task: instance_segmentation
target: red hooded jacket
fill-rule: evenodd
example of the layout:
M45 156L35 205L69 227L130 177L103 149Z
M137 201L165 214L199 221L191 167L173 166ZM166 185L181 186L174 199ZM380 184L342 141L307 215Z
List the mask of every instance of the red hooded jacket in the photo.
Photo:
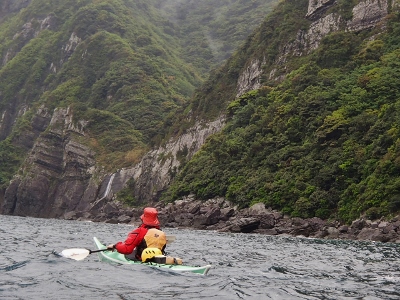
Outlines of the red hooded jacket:
M148 225L142 224L142 225L130 232L124 242L119 242L114 245L114 247L119 253L127 255L127 254L131 254L136 247L140 245L149 229L151 228L155 228L160 229L159 226L155 227L154 226L150 227ZM140 257L141 253L138 253L137 257Z

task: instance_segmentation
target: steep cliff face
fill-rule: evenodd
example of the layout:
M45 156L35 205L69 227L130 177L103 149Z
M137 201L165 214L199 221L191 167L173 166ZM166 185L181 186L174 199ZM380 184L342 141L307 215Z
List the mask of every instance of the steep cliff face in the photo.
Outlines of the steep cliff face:
M325 11L333 5L334 5L336 1L334 0L316 0L314 1L310 0L309 3L308 7L308 11L306 15L307 18L315 20L321 17Z
M183 161L188 161L200 148L209 136L221 130L225 123L225 118L221 117L214 121L207 123L198 123L176 139L172 139L164 145L147 153L139 163L133 167L122 169L110 176L105 177L100 188L100 196L96 201L94 206L102 208L117 192L124 188L129 180L133 178L134 190L134 196L141 203L153 202L157 200L160 194L169 184L174 175L178 172Z
M24 216L45 217L58 217L63 216L65 212L77 210L86 210L89 204L97 195L97 184L93 182L95 163L93 152L87 147L75 141L72 137L84 135L83 129L84 125L76 127L71 121L72 116L69 109L58 108L51 114L42 107L37 113L37 118L41 119L36 125L41 134L36 140L19 175L14 178L5 193L2 213Z
M55 15L49 15L41 19L33 19L26 23L22 25L14 35L13 39L15 42L13 46L9 48L4 56L2 63L3 66L7 64L31 39L39 35L40 32L47 29L53 29L57 25L57 21ZM26 5L27 7L31 1L26 1Z
M224 117L204 125L203 129L198 125L192 128L184 135L176 139L171 140L166 146L148 153L138 165L130 169L122 170L116 174L112 190L116 191L130 178L134 178L135 188L135 198L150 201L157 199L157 195L167 187L174 174L179 171L180 161L179 157L185 152L185 159L189 159L200 147L204 142L206 137L222 129L224 124ZM295 41L287 43L281 51L279 56L274 65L286 68L286 64L290 56L300 56L305 55L318 48L320 42L327 34L344 29L350 31L359 31L378 26L389 12L389 4L386 0L362 1L353 8L353 17L348 22L337 13L328 13L330 8L337 5L336 1L323 0L319 1L310 0L307 15L303 16L313 21L307 30L299 30ZM263 66L266 62L265 56L251 59L243 70L238 79L237 86L237 97L249 91L260 88L263 74ZM108 181L102 184L104 189ZM270 77L274 76L272 70Z
M330 33L342 30L353 32L357 32L369 29L378 26L383 22L389 11L391 4L386 0L374 0L360 1L352 10L352 17L349 21L344 18L337 12L329 12L337 5L337 1L323 0L309 0L308 12L304 17L312 21L308 29L300 29L297 33L295 40L289 42L280 49L280 53L272 65L276 66L269 72L268 76L270 80L280 80L291 70L287 65L288 60L293 56L301 56L306 55L318 48L322 39ZM241 80L238 81L238 90L242 90L243 84ZM259 77L254 77L252 82L258 82ZM241 78L249 71L244 70ZM264 75L260 71L259 76ZM257 88L256 84L253 88ZM253 61L248 64L253 64ZM276 74L280 74L278 77Z
M131 169L123 170L117 176L126 178L133 177L135 184L135 198L140 199L144 202L153 201L158 198L160 192L164 190L168 185L173 177L179 170L182 161L188 161L201 147L209 136L221 130L226 122L223 116L214 121L207 123L198 123L184 134L175 139L170 140L166 145L159 148L148 153L137 166Z
M34 19L22 25L21 28L17 28L13 38L13 44L7 48L7 52L3 55L2 66L4 66L15 57L28 42L42 31L48 29L52 29L57 23L54 16L50 15L42 19ZM10 133L17 119L22 116L25 112L29 110L29 106L20 96L15 95L12 103L10 103L1 111L0 109L0 141L6 138ZM11 12L16 12L23 8L27 7L30 4L31 0L24 1L4 1L1 8L4 15L8 15ZM37 120L33 122L34 132L36 125L40 122ZM3 97L2 91L0 91L0 103ZM56 68L52 66L52 71L56 73ZM36 136L37 132L32 135Z
M257 89L261 87L260 81L260 77L262 73L262 65L265 64L265 60L261 61L257 59L253 60L246 69L240 76L238 80L237 89L238 89L236 97L238 97L251 90Z
M346 25L348 31L359 31L367 29L376 26L380 22L387 16L389 9L389 1L385 0L369 0L361 2L353 8L353 15L352 20L348 21Z
M86 122L81 121L77 124L73 124L71 109L56 109L52 114L42 106L34 117L37 137L23 135L22 139L27 140L26 148L30 148L29 141L36 140L19 175L14 178L5 192L1 213L15 215L41 217L61 217L68 218L72 216L96 219L102 214L106 220L108 214L114 214L117 209L109 204L117 192L124 188L129 179L133 179L135 187L135 197L143 203L154 201L158 197L160 192L165 189L183 161L189 160L199 149L210 135L221 130L226 120L222 117L210 123L198 123L181 136L170 141L165 145L146 154L138 164L131 168L122 169L112 174L105 174L96 164L94 153L86 146L78 142L79 137L84 137Z
M121 157L129 151L142 153L143 145L150 137L143 138L140 131L149 126L151 134L158 131L153 124L163 119L165 115L186 101L200 78L194 68L188 68L177 56L180 50L172 29L166 30L168 26L156 11L149 11L150 4L145 1L74 1L52 2L39 0L0 1L1 46L0 51L1 60L0 75L2 84L0 91L0 156L7 159L14 147L28 156L6 189L7 182L15 170L1 168L0 173L0 213L46 217L61 217L76 210L94 215L116 210L110 207L110 202L132 177L135 182L135 197L141 201L154 200L162 189L166 186L183 161L188 160L204 142L205 138L223 127L223 118L209 124L200 122L186 134L147 154L138 165L123 169L113 174L106 174L97 158L105 153L114 155L113 151L123 153ZM111 127L106 125L101 130L93 124L107 123L103 117L108 117L112 127L116 128L115 119L132 127L119 130L125 132L125 136L118 135L118 145L111 145L114 139L100 136ZM87 133L86 120L72 121L72 110L64 106L77 103L78 109L94 109L91 135ZM95 148L102 137L108 144ZM108 149L99 154L93 151L103 147ZM115 112L120 104L124 106L124 112ZM8 143L13 146L4 150L1 146ZM142 18L141 9L146 12ZM153 111L146 106L153 105ZM110 162L108 168L114 168Z
M139 163L129 168L122 169L112 174L106 174L96 162L94 152L88 147L79 142L80 138L85 136L85 120L73 124L70 108L58 108L51 112L43 106L36 113L31 124L33 129L29 134L21 136L21 143L29 152L27 159L19 173L13 180L5 192L2 206L0 213L18 215L26 215L38 217L65 217L71 212L82 212L87 217L92 217L100 213L114 212L116 208L110 206L117 192L124 188L129 180L133 180L135 197L142 203L156 201L162 191L166 189L184 161L189 160L200 148L209 136L221 130L226 123L223 115L211 122L199 121L183 135L173 138L165 145L148 152ZM242 71L237 80L237 96L260 87L262 75L278 81L282 73L287 74L290 70L288 63L290 56L303 56L318 48L323 37L333 32L344 29L357 32L381 25L393 4L398 6L398 2L391 3L385 0L372 0L360 1L353 9L353 15L349 21L336 12L330 12L338 2L329 0L310 0L307 13L304 17L310 21L310 27L297 30L296 39L287 42L279 51L279 55L272 64L274 68L267 70L263 68L267 62L265 56L251 57L242 67ZM5 109L0 116L0 140L7 136L18 115L22 115L25 110L23 105ZM72 55L82 40L73 31L68 42L62 47L63 59L51 65L52 72L56 74L62 65ZM28 22L19 33L18 38L29 39L39 30L52 25L51 18L40 21L40 26L34 29ZM19 49L11 49L2 64L7 63Z

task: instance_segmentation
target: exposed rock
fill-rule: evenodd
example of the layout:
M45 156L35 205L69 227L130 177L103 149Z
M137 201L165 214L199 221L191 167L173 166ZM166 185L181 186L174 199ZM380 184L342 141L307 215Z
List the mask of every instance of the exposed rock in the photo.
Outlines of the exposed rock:
M221 221L225 221L229 220L230 217L234 216L235 212L235 209L233 208L224 208L220 210L221 212L220 219Z
M77 141L73 136L84 136L86 121L72 122L72 115L68 108L58 109L51 111L41 106L32 120L32 132L20 137L19 145L30 152L22 170L11 182L1 199L2 213L40 217L62 217L66 219L81 219L113 223L140 222L141 209L128 209L113 201L116 193L122 189L130 178L134 180L135 197L145 203L149 203L158 199L160 193L167 187L174 175L178 172L182 162L190 159L200 148L209 136L221 130L225 124L225 118L222 116L212 122L198 122L184 134L162 146L147 153L138 165L118 171L113 174L105 174L97 168L94 158L94 153L87 147ZM383 241L398 241L400 220L387 221L356 220L351 226L334 222L330 223L317 218L303 219L284 217L281 213L268 209L261 203L242 211L222 198L202 202L190 197L165 206L159 205L160 219L165 226L182 227L239 232L256 232L275 235L286 234L325 238L367 239ZM318 48L321 40L327 35L347 26L347 30L356 32L373 27L383 21L389 10L388 0L364 0L354 7L352 19L347 21L337 14L329 13L329 8L336 4L334 0L310 0L306 17L310 20L310 27L297 32L296 38L282 47L269 78L283 78L290 70L287 65L287 57L305 55ZM237 96L259 87L265 61L262 53L258 58L252 57L244 66L237 83ZM19 40L18 47L22 47L42 30L51 29L56 25L56 17L51 15L41 20L32 20L25 23L14 37ZM17 117L29 110L27 106L19 103L17 98L14 107L5 107L0 116L0 141L8 136ZM82 41L73 31L68 41L64 41L63 56L59 62L53 62L50 67L52 72L57 73L57 68L69 58ZM0 13L7 10L16 12L30 3L29 0L14 1L6 0L0 3ZM13 58L20 48L5 49L3 65ZM399 0L390 2L393 7L399 7Z
M326 16L321 17L317 19L311 24L307 30L300 30L297 32L296 39L287 43L281 50L279 56L276 58L274 63L277 67L272 70L269 75L270 79L280 80L283 78L276 78L276 74L278 69L283 70L285 74L286 64L289 57L296 56L302 56L310 53L314 50L318 48L321 40L327 35L332 32L338 31L340 29L340 25L342 21L341 16L333 13Z
M49 15L44 19L40 22L40 31L48 29L47 30L55 29L54 28L56 25L56 19L54 15L52 14L50 15Z
M103 208L103 212L104 212L109 215L113 213L119 214L118 213L118 208L115 203L107 203Z
M344 226L340 226L339 229L338 227L339 233L344 233L348 232L348 228L349 229L347 225L342 225Z
M225 117L221 117L212 122L206 124L198 122L184 134L180 136L177 140L171 139L166 145L161 147L146 154L138 164L132 168L123 169L117 172L116 175L118 186L114 183L111 188L114 193L119 191L126 183L130 178L134 178L135 188L135 199L141 199L143 203L156 200L159 193L167 187L171 180L173 175L177 172L182 160L189 160L200 148L204 144L207 137L221 130L225 123ZM103 180L102 186L106 184Z
M364 219L361 219L353 221L351 226L353 229L360 230L366 226L366 221Z
M42 116L38 130L35 134L39 135L40 130L44 130L48 123L47 131L42 133L36 140L30 153L25 163L25 176L14 179L12 184L6 189L3 207L3 213L25 216L44 217L62 217L67 212L88 208L87 203L94 200L91 174L87 171L95 165L93 154L90 149L70 138L72 134L80 134L79 130L69 124L69 108L55 110L53 115L48 115L43 108L38 111L38 116ZM88 199L88 195L93 197L92 199ZM39 118L35 117L33 122ZM86 201L86 205L81 204Z
M367 29L373 27L380 22L387 16L389 7L388 6L388 0L366 0L362 1L353 8L353 16L352 20L348 22L347 27L348 31L359 31Z
M275 224L275 218L273 214L269 213L264 215L260 218L260 224L259 228L262 229L270 229L274 228Z
M319 18L322 13L326 11L329 7L336 3L336 0L309 0L308 13L307 11L306 18L310 19L314 19Z
M318 48L321 40L327 35L332 32L338 31L340 27L341 17L335 14L330 14L326 16L317 20L311 24L308 30L304 35L299 37L299 43L302 44L305 51L305 53L309 53L313 50Z
M264 203L257 203L253 205L248 209L249 214L254 215L262 215L267 213L268 212L265 207Z
M389 5L387 0L367 0L359 2L353 9L353 16L351 20L347 21L340 15L336 13L331 13L325 15L333 5L337 5L335 0L309 0L308 12L305 17L314 22L306 29L302 29L297 32L296 38L283 46L274 62L274 66L268 75L270 80L280 81L285 77L287 73L291 71L287 66L288 57L307 55L318 48L322 39L329 34L340 30L345 27L347 31L362 31L377 26L381 21L384 25L385 18L389 11ZM256 77L256 72L254 72L252 77L246 76L253 82L257 82L258 78L262 76L262 72ZM399 6L398 0L391 6ZM256 61L253 57L251 61ZM252 85L248 84L249 88Z
M202 226L206 226L213 225L219 222L219 217L221 213L219 208L215 207L212 207L209 209L206 207L200 210L200 214L196 215L193 220L193 227L196 228L202 228Z
M74 220L79 219L79 215L78 212L72 211L65 213L63 217L66 220Z
M129 223L131 221L131 217L126 215L121 215L123 216L119 216L117 220L119 224L120 223Z
M395 231L391 231L387 233L382 233L379 229L373 228L363 228L359 234L357 235L357 239L362 240L366 240L384 242L388 242L394 239L398 236Z
M350 225L342 224L337 221L325 221L315 217L307 219L284 217L281 213L275 212L265 208L264 204L260 203L254 205L250 208L239 210L232 204L222 198L218 198L203 202L196 200L180 200L163 206L158 204L159 215L162 227L183 228L191 228L205 230L218 230L224 232L232 232L255 233L271 235L286 235L328 239L368 240L386 242L396 242L400 240L400 222L396 217L390 221L374 221L362 219L356 220ZM132 219L131 222L140 224L139 213L136 217ZM230 212L229 218L221 212L225 210ZM228 206L220 210L219 206Z
M19 31L14 34L13 40L18 40L18 43L14 44L14 46L8 49L3 59L3 66L14 57L22 48L24 46L32 39L38 36L40 32L47 29L51 30L55 28L57 24L57 19L54 14L50 14L43 19L32 19L24 24L22 26ZM23 2L27 7L31 0L27 1L14 1L17 2ZM0 21L1 19L1 11L0 13Z
M1 213L6 214L10 214L10 212L14 212L18 201L17 193L19 185L21 182L21 178L17 176L15 176L13 180L10 183L4 194L3 204L1 209L0 210ZM26 215L21 215L24 216Z
M16 39L21 39L21 38L26 41L28 41L33 38L38 36L40 32L47 29L51 30L52 29L56 26L56 20L55 16L51 14L52 15L49 15L43 19L37 19L39 20L34 19L24 24L23 25L20 31L16 33L13 37L14 41ZM33 24L39 24L34 26Z
M260 80L260 76L262 73L262 67L265 62L260 62L257 58L250 63L240 75L238 80L237 87L237 93L236 97L238 97L249 91L257 89L261 87Z
M327 236L325 236L331 238L329 239L334 239L338 238L340 233L338 229L334 227L328 227L327 229L326 227Z
M388 226L389 224L390 223L383 221L385 222L381 222L378 224L378 228L381 229L382 229Z
M227 227L224 228L223 231L240 232L244 233L248 233L253 231L257 229L261 221L257 218L253 218L249 217L250 218L241 218L236 220L232 222L232 224Z
M82 39L78 37L76 33L74 32L72 32L70 37L67 43L62 48L62 49L64 53L64 57L61 62L61 64L67 60L73 53L79 44L81 43Z

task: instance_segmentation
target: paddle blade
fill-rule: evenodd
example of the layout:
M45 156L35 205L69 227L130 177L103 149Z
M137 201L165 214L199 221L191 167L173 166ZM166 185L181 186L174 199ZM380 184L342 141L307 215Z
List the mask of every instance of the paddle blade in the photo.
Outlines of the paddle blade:
M171 235L167 235L166 237L167 241L167 244L169 244L175 241L176 239L176 237Z
M64 257L72 259L79 261L84 259L85 258L90 254L90 250L86 249L78 248L73 248L71 249L66 249L61 252L61 255Z

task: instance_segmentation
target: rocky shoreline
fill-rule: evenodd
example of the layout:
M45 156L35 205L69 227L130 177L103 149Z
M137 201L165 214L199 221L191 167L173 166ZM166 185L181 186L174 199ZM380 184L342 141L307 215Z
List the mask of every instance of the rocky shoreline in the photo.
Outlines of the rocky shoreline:
M270 235L276 235L297 236L314 238L329 239L360 240L382 242L400 243L400 215L389 220L368 220L363 218L353 221L351 225L346 225L336 221L327 221L316 217L307 219L291 218L279 212L266 208L262 202L245 209L239 209L223 198L209 200L205 202L188 198L164 205L159 203L154 205L159 210L159 218L163 228L188 228L202 230L212 230L224 232L245 233L256 233ZM65 219L91 220L96 222L140 224L140 217L143 209L126 209L114 203L109 203L100 213L87 215L76 213L66 214Z

